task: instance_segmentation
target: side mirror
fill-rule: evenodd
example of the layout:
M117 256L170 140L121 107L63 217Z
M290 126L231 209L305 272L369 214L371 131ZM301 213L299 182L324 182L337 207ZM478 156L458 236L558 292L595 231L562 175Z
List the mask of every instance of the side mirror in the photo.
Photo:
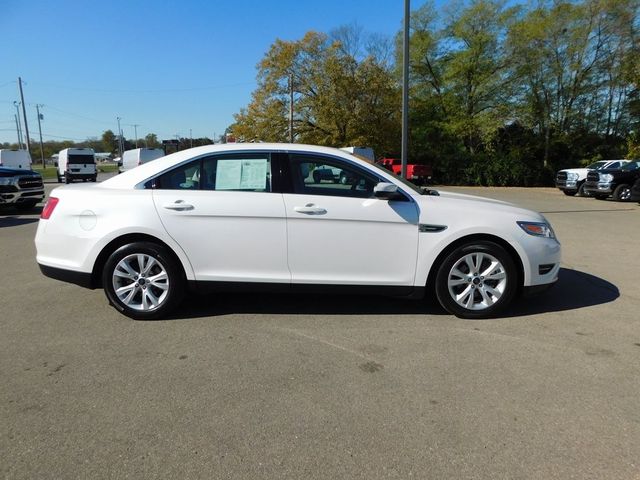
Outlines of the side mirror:
M390 200L401 198L402 196L398 190L398 188L396 184L385 182L379 182L374 188L374 196L379 199Z

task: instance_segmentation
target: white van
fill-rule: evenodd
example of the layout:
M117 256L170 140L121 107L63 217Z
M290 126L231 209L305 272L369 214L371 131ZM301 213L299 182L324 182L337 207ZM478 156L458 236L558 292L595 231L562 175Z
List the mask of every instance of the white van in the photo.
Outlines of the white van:
M0 149L0 167L11 168L23 170L31 170L32 161L29 152L25 150L20 150Z
M90 180L95 182L97 178L97 167L96 167L94 150L89 148L68 148L59 152L58 160L56 164L57 168L57 173L58 183L64 180L67 184L79 179L85 181Z
M143 164L161 157L165 156L163 149L153 148L139 148L130 150L124 152L121 161L121 165L119 168L120 173L127 171Z

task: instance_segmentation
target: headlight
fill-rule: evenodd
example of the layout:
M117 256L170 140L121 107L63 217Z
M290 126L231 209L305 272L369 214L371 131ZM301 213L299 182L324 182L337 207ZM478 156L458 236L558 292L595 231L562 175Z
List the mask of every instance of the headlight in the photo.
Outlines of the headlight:
M552 228L548 223L540 222L532 222L518 221L517 224L528 234L534 236L547 238L551 238L556 239L555 234Z
M599 174L599 180L602 182L609 182L613 181L613 175L611 174Z
M6 177L4 178L0 178L0 185L8 185L12 184L14 179L11 177Z
M579 177L578 173L572 172L571 172L567 174L567 180L577 180Z

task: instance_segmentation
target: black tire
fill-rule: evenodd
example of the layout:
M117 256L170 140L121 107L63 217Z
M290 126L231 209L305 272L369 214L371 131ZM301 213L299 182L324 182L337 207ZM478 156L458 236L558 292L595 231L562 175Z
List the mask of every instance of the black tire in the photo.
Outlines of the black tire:
M162 318L179 306L184 296L185 290L185 282L183 270L172 254L163 246L150 242L136 242L120 247L110 255L105 264L102 274L103 287L108 300L118 311L131 318L139 320L150 320ZM121 261L130 262L130 266L135 270L137 265L139 272L143 272L143 266L139 264L137 258L141 254L148 259L153 258L152 269L137 279L118 277L117 281L122 283L122 287L134 286L126 291L132 294L131 300L127 303L116 294L114 283L114 273L117 269ZM144 308L143 303L147 298L147 293L155 297L158 302L157 306ZM148 279L159 273L166 273L166 284L160 280L157 284ZM158 288L158 284L165 285L167 288Z
M567 196L575 196L577 192L575 191L563 190L563 193Z
M93 176L91 180L92 182L96 182L97 180L97 175L95 176Z
M64 178L65 184L68 184L72 182L72 179L70 177L67 173L65 173Z
M597 199L598 200L606 200L608 197L608 195L598 194L593 194L593 197Z
M491 241L474 241L460 246L447 255L441 263L438 268L435 280L435 291L437 299L445 310L460 318L474 319L487 318L495 316L510 304L518 289L518 275L514 260L508 252L501 246ZM498 261L500 265L500 275L504 275L504 280L484 278L481 274L485 273L492 261L488 256ZM464 258L480 259L479 254L483 256L476 275L464 262ZM458 303L454 298L455 294L462 295L459 300L470 299L471 307L477 304L477 309L469 308ZM460 278L461 284L450 287L449 280L452 275ZM460 266L459 271L465 274L463 278L453 272L454 266ZM486 306L485 297L492 301L491 305ZM497 273L495 267L491 273ZM468 271L464 273L465 266Z
M57 181L58 183L62 183L63 180L63 176L62 178L59 174L55 174L57 175Z
M629 201L631 198L631 187L626 184L620 184L615 188L613 195L613 200L623 202Z
M578 196L581 197L587 197L591 196L586 192L584 182L583 182L581 183L580 184L577 193Z

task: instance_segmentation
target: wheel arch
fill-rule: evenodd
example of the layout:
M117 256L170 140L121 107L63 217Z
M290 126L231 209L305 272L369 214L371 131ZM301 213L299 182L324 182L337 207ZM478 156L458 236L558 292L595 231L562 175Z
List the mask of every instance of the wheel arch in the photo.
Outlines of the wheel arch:
M136 242L148 242L155 243L165 248L172 256L174 260L180 267L184 278L186 279L186 274L184 265L179 257L170 246L160 239L152 235L140 233L130 233L119 236L108 243L100 252L95 260L91 275L91 284L92 288L102 288L102 271L107 260L111 254L119 248L125 245Z
M435 294L435 280L437 273L439 267L446 257L454 250L462 245L475 241L489 241L497 244L505 249L512 258L516 267L518 277L517 286L517 294L520 294L523 288L525 276L524 264L522 259L514 247L507 241L500 237L489 234L471 234L459 238L455 240L442 249L432 264L427 277L426 288L428 294Z

